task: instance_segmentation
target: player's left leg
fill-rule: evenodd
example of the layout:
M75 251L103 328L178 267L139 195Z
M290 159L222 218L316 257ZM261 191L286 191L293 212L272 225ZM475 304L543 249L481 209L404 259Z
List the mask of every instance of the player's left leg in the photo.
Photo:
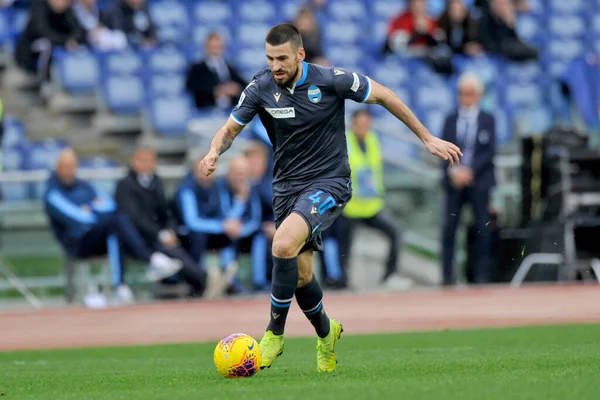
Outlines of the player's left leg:
M337 341L340 337L343 330L340 323L328 317L323 306L323 291L313 272L313 250L308 250L298 256L299 277L298 284L295 294L298 305L314 327L318 336L317 349L317 368L319 372L331 372L335 370L337 361L336 362L335 346Z

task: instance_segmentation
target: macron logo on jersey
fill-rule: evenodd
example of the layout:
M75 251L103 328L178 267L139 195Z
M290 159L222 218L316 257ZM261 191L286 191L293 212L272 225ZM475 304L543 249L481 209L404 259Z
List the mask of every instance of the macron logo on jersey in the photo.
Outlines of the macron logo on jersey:
M265 108L265 109L273 118L280 119L295 118L295 109L292 107L289 107L285 108Z

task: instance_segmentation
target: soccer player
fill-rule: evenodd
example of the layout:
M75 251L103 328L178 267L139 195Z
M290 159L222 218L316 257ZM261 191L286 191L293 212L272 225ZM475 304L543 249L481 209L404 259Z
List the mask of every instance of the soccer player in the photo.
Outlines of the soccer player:
M273 205L277 230L272 243L273 271L271 294L270 322L260 343L262 355L261 369L270 366L284 351L284 329L289 309L294 296L300 308L315 328L318 337L317 348L317 368L319 372L333 372L336 367L335 345L342 332L342 324L328 317L322 304L323 292L313 274L312 252L322 249L321 233L339 216L352 195L351 178L345 135L345 99L381 105L409 127L421 140L430 153L454 164L462 154L457 146L433 136L419 121L405 104L389 89L358 73L335 67L323 67L304 62L305 55L301 35L292 24L280 24L273 27L266 36L266 55L269 68L257 73L245 89L227 121L215 134L207 154L201 162L201 167L206 175L214 173L219 156L229 149L237 135L258 114L272 141L274 153Z

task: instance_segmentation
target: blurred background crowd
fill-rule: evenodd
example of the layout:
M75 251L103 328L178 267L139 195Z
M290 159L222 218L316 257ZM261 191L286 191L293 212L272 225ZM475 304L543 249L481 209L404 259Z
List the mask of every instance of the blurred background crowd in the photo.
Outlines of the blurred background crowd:
M600 185L596 149L600 135L600 0L7 0L0 0L0 64L2 68L2 180L0 184L3 224L1 250L6 266L40 265L27 273L23 281L42 288L52 287L51 279L27 281L31 276L51 275L53 257L66 257L69 265L107 254L111 285L120 302L134 301L126 262L130 257L147 264L146 279L167 287L183 286L185 295L212 297L267 290L270 280L269 242L274 232L271 204L272 147L259 120L249 125L224 160L221 175L209 179L199 175L195 168L216 128L223 122L256 71L266 67L264 38L271 25L291 21L302 33L308 62L356 70L393 89L435 135L459 144L466 155L462 167L450 170L434 162L407 128L381 108L347 102L347 137L355 196L341 219L324 234L325 251L320 255L320 277L328 288L382 288L405 291L417 285L502 282L510 279L528 253L563 254L561 265L588 265L596 256L588 239L597 223ZM564 275L540 268L533 279L564 279ZM590 195L583 200L568 200L571 193ZM587 279L591 275L575 272L570 278Z

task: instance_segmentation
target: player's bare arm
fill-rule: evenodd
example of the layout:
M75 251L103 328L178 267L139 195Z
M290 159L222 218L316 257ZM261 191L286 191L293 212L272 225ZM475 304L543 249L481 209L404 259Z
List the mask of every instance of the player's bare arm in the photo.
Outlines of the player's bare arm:
M207 176L213 173L216 169L216 163L220 155L222 154L230 148L235 138L240 134L244 127L236 122L230 117L229 117L225 124L220 128L218 129L211 142L210 148L206 156L202 160L200 164L202 172Z
M382 106L411 129L424 144L428 151L432 154L444 160L449 162L452 167L455 162L460 164L459 157L463 155L459 148L454 144L438 138L432 135L427 129L418 119L406 104L390 89L372 80L371 81L371 92L366 102L372 104L377 104Z

